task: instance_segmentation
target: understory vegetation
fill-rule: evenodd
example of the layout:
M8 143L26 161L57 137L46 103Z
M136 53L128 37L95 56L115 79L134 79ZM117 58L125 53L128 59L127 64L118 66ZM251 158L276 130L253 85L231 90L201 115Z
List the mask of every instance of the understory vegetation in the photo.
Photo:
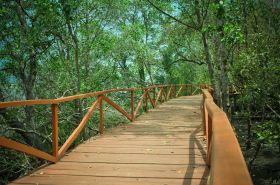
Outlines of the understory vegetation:
M116 88L143 87L158 84L211 84L214 90L215 101L227 114L233 124L255 185L274 184L280 183L280 27L280 0L158 0L50 0L0 0L0 101L40 99L51 99L84 93ZM45 151L51 152L51 107L44 105L4 108L0 110L0 136L12 139ZM46 162L36 158L0 147L0 184L4 184L33 170ZM59 107L59 143L62 144L76 127L95 98L63 103ZM75 142L73 147L92 136L98 134L98 122L99 116L97 112L91 119L82 133ZM105 129L128 121L110 107L105 104ZM130 94L118 92L108 96L128 111L130 107ZM136 95L136 100L140 98L140 93Z

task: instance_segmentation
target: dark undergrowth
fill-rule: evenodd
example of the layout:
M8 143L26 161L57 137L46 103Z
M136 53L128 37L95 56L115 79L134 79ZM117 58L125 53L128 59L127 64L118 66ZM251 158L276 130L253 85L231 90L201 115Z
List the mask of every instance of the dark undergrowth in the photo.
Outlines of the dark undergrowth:
M234 126L241 148L249 169L252 178L255 185L280 185L280 152L278 147L274 144L270 144L258 141L254 136L254 134L251 135L249 143L247 136L248 132L247 131L247 121L238 119L233 121ZM252 124L252 128L256 127Z

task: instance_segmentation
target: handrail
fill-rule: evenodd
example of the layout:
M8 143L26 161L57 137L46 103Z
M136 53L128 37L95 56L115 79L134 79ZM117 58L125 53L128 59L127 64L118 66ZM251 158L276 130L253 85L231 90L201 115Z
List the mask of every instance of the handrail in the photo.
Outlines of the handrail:
M206 136L207 142L207 163L210 167L210 185L253 185L251 177L248 171L246 163L243 156L238 142L234 132L230 123L224 111L221 110L214 102L211 94L208 89L202 89L203 97L202 110L203 114L204 132Z
M81 94L53 99L46 99L28 100L10 101L4 102L0 102L0 108L4 108L18 106L23 106L40 105L57 104L65 102L72 101L78 99L93 97L95 97L99 95L106 94L114 92L129 92L134 91L151 89L156 88L161 88L166 87L171 85L153 85L155 86L151 86L142 88L122 88L112 89L90 93ZM198 86L202 88L205 88L209 86L206 84L172 84L172 86L178 86L182 87L182 86L186 87L187 86L191 87L194 86Z
M0 109L3 108L19 106L44 105L51 105L52 115L52 155L48 153L23 144L4 137L0 137L0 147L4 147L18 151L43 159L47 160L51 162L56 162L62 157L72 144L81 132L95 111L98 105L99 107L99 113L100 118L99 123L99 133L103 135L103 100L113 107L123 115L130 121L134 121L143 103L145 103L145 111L148 112L148 102L154 109L159 102L167 101L171 98L179 96L184 90L191 95L198 91L196 89L208 88L209 86L205 84L173 84L171 85L156 85L148 87L140 88L127 88L113 89L71 96L54 99L13 101L4 102L0 102ZM77 127L70 135L63 145L60 148L58 145L58 120L59 104L66 102L84 98L89 98L91 97L97 97ZM129 113L127 112L116 103L107 96L106 95L115 92L131 92L131 112ZM144 92L142 96L135 109L134 92L136 91ZM180 87L178 91L176 87ZM151 96L151 92L153 93L153 97Z

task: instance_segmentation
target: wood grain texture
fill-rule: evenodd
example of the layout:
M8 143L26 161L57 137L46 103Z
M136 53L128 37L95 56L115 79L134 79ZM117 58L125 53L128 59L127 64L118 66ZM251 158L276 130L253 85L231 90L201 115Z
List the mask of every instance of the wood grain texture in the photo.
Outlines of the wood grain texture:
M52 149L53 155L57 160L58 158L58 105L56 104L52 104L51 108L52 110Z
M17 106L23 106L40 105L57 104L56 100L50 99L40 99L36 100L28 100L16 101L0 102L0 108L14 107Z
M141 107L144 100L146 96L146 92L145 90L139 102L138 103L134 113L134 118L136 118L138 112Z
M162 89L160 88L157 95L155 102L155 106L157 106L157 103L162 94Z
M204 99L203 98L204 109L203 113L205 129L207 138L207 162L210 167L211 165L210 181L210 185L217 185L221 184L234 185L253 185L253 183L243 156L238 142L233 129L230 122L225 113L214 102L211 94L207 89L202 90Z
M67 150L78 136L85 126L93 114L96 108L102 99L102 97L98 97L98 99L94 102L93 103L91 107L90 107L88 111L83 118L77 127L72 133L61 147L58 152L59 156L59 158L62 157Z
M102 98L103 99L109 104L122 114L128 119L131 121L132 121L132 119L128 113L122 108L106 96L103 95L101 96Z
M56 158L53 156L45 152L41 151L37 149L15 141L8 139L4 137L0 137L0 145L1 147L5 147L10 149L22 152L39 158L54 162L56 161Z
M121 185L141 185L145 184L158 185L206 185L209 171L206 162L206 151L203 133L202 120L200 110L200 104L203 96L193 96L191 97L182 97L171 100L158 106L147 113L137 118L134 122L117 127L109 130L105 130L103 135L96 136L86 141L64 156L60 161L55 164L51 164L11 183L12 184L82 184L112 185L116 184Z

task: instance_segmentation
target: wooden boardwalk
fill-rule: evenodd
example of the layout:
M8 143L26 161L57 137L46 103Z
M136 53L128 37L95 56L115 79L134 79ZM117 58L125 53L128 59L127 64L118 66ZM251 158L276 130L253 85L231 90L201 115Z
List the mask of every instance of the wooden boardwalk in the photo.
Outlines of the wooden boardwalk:
M82 185L86 184L101 185L115 184L122 185L146 184L175 185L201 185L206 184L209 170L206 164L206 148L202 134L202 119L200 107L202 96L183 96L169 101L160 105L148 113L141 116L134 122L120 126L111 130L106 130L104 135L94 137L80 145L65 156L57 164L51 164L11 183L12 184L69 184Z

